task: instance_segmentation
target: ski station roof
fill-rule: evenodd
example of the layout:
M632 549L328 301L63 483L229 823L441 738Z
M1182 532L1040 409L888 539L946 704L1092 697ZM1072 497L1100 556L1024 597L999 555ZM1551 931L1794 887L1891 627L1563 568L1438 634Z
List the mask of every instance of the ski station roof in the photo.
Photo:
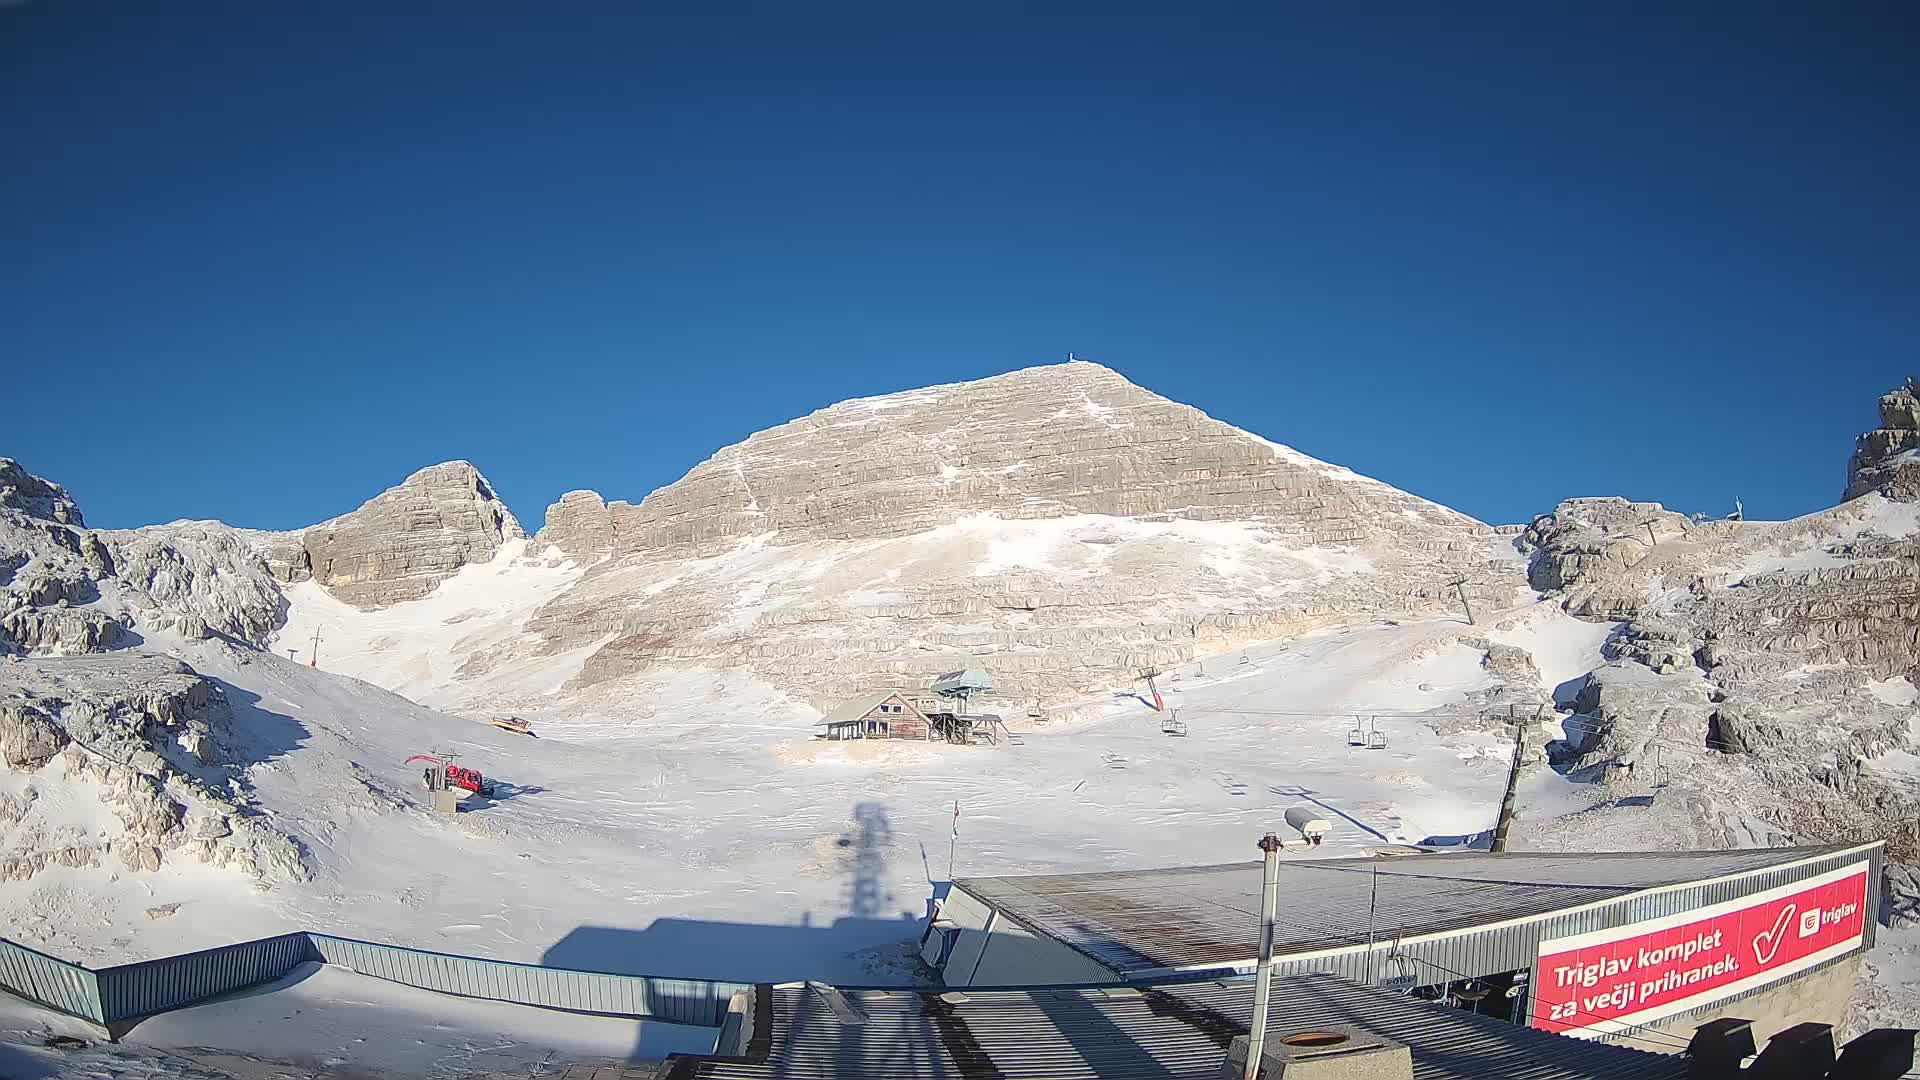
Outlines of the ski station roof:
M982 669L968 668L959 671L949 672L938 676L931 685L931 692L942 695L951 695L963 692L984 692L992 689L994 684L991 675Z
M755 1024L743 1055L734 1059L680 1058L667 1069L670 1080L807 1080L858 1076L882 1080L967 1080L1044 1076L1054 1080L1215 1080L1232 1038L1247 1033L1255 979L1245 976L1225 980L1109 987L1028 988L940 993L905 990L823 990L800 984L756 988ZM1322 974L1274 979L1269 1037L1344 1025L1409 1046L1415 1080L1679 1080L1691 1066L1685 1057L1559 1036Z
M1628 894L1703 883L1802 863L1852 850L1843 846L1667 853L1468 853L1303 861L1281 859L1275 953L1282 957L1508 924L1608 901ZM1257 953L1263 866L1250 863L1099 873L959 879L954 887L1037 935L1057 940L1123 977L1136 978L1157 971L1250 963Z

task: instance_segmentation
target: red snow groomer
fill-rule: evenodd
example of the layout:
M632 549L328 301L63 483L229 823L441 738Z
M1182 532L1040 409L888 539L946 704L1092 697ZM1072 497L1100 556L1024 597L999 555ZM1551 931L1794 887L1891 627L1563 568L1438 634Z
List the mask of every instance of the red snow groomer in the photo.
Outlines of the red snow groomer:
M427 790L460 789L486 797L492 795L493 785L487 781L479 770L459 766L449 759L432 755L412 755L404 764L419 762L430 763L423 773Z

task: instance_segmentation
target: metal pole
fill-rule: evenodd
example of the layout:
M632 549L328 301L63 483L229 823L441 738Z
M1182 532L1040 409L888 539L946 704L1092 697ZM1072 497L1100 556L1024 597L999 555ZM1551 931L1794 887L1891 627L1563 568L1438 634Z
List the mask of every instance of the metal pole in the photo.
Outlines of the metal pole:
M957 827L960 809L958 799L954 805L954 815L950 832L949 871L948 882L953 881L955 850L957 843Z
M1524 736L1529 724L1515 719L1509 719L1515 729L1512 761L1490 846L1490 852L1500 853L1506 850L1508 835L1515 807L1518 780L1524 757Z
M1367 938L1368 942L1365 983L1370 986L1374 984L1375 917L1377 909L1377 880L1378 862L1376 858L1371 868L1370 881L1370 900Z
M1263 913L1253 1010L1244 1080L1255 1080L1259 1075L1263 1053L1269 1003L1278 884L1278 856L1282 843L1276 834L1269 832L1258 842L1264 858L1263 893Z

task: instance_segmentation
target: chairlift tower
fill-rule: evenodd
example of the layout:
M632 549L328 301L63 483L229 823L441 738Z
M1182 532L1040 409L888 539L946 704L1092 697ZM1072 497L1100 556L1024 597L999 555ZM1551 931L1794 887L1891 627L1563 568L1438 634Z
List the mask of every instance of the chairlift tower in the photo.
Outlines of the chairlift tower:
M1449 582L1449 587L1453 588L1464 608L1467 621L1469 625L1477 625L1471 604L1465 589L1468 579L1464 576L1459 576Z

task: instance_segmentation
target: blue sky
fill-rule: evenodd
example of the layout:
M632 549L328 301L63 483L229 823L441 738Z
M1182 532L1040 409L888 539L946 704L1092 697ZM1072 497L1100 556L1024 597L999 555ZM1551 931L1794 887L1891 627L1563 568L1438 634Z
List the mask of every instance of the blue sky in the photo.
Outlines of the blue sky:
M1492 521L1520 521L1568 496L1618 493L1692 510L1790 516L1837 499L1853 434L1871 425L1873 397L1920 367L1919 7L1842 5L1788 9L1611 5L1610 15L1478 3L1445 14L1387 3L1350 18L1289 4L1258 18L1181 6L1182 17L1064 8L1039 16L1000 6L924 19L849 8L697 18L605 5L392 4L410 14L323 13L321 5L31 2L0 7L0 452L73 489L93 525L127 526L187 516L282 529L344 512L421 465L462 456L478 463L529 527L568 488L637 500L727 443L839 399L991 374L1079 353L1216 416Z

